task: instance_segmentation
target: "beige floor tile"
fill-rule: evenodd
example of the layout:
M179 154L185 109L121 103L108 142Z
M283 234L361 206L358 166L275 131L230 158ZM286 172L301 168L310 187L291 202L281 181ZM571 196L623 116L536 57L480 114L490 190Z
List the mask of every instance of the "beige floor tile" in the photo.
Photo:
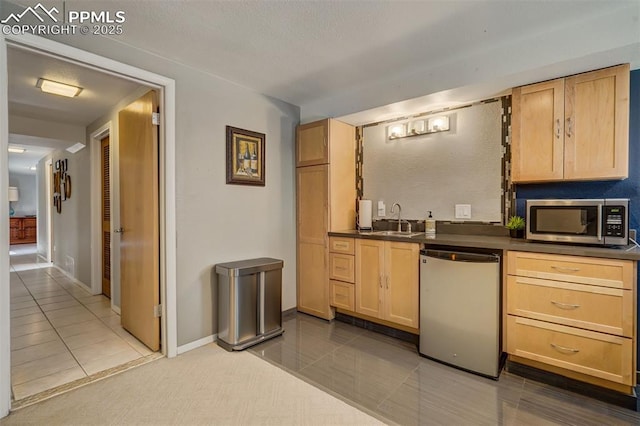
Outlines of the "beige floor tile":
M45 377L18 385L12 387L15 399L18 400L35 394L40 392L87 376L81 367L77 366L69 369L61 371Z
M106 370L136 359L141 358L141 354L129 347L121 351L111 354L107 356L89 360L89 361L80 364L89 376L100 371Z
M46 320L46 316L41 312L36 313L15 318L11 318L10 325L11 323L11 327L18 326L22 325Z
M30 294L28 295L11 297L10 301L11 305L12 307L14 303L21 303L34 300L32 296Z
M103 296L101 295L88 295L84 296L76 297L80 302L86 305L90 304L95 303L102 300Z
M42 312L38 306L26 308L11 311L10 316L12 318L17 318L23 316L40 313Z
M42 306L49 304L64 302L71 301L75 301L77 300L70 295L68 294L64 294L62 295L55 296L49 297L42 297L37 299L37 303Z
M11 350L11 363L12 367L31 361L43 358L68 351L62 340L58 339L57 340L39 344L16 350Z
M48 376L55 373L75 367L80 366L69 351L61 353L15 366L11 370L12 384L13 386Z
M70 307L63 308L56 310L45 312L45 314L50 320L63 317L90 314L90 312L83 306L77 303L77 305Z
M35 307L39 307L33 299L29 301L19 302L15 302L11 301L10 304L10 310L12 311L26 308Z
M14 326L12 323L11 327L11 331L10 333L12 338L22 336L28 334L35 333L47 330L54 330L50 323L46 320L41 320L43 321L34 322L26 324Z
M36 292L33 292L33 297L38 301L49 298L59 296L64 296L68 297L70 295L63 289L59 290L51 291Z
M49 318L49 320L55 328L60 328L68 325L82 323L90 321L96 319L96 316L88 311L84 312L86 313L81 313L59 317L53 318ZM56 310L52 312L57 312Z
M41 303L41 309L46 313L72 307L78 307L83 306L79 302L74 299L53 303L42 305Z
M115 330L121 328L122 328L121 323L121 317L118 315L114 316L111 316L100 318L108 327Z
M39 344L48 342L58 340L59 338L58 334L52 329L44 331L28 334L21 336L11 338L11 350L16 350Z
M64 337L63 340L68 347L73 350L86 346L94 344L116 338L121 338L113 331L105 326L97 329L92 330L82 333Z
M104 330L106 333L110 329L103 323L99 320L94 317L94 319L90 321L74 324L67 325L62 327L56 328L57 331L60 335L64 339L70 336L89 332L95 330Z
M145 356L155 353L136 338L127 332L126 330L122 329L121 331L115 330L113 331L117 334L135 350L142 355Z
M103 303L96 303L94 304L86 305L86 308L95 314L97 317L102 318L106 317L115 316L113 315L120 317L111 309L110 305L106 307L101 304Z
M138 353L119 337L114 335L113 338L96 343L76 348L71 351L80 364L84 366L88 362L109 356L119 352L130 350Z

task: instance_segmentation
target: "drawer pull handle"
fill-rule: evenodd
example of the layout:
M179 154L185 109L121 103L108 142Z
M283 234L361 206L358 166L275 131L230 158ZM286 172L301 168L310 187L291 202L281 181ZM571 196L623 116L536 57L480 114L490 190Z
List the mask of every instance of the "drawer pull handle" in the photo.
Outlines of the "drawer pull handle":
M348 248L348 244L346 243L335 243L335 248Z
M557 266L553 266L552 264L551 268L561 272L576 272L580 271L580 268L563 267Z
M334 295L337 297L335 298L342 299L346 299L347 297L346 295L338 294Z
M571 309L576 309L580 307L580 305L574 304L569 304L558 302L551 300L550 302L554 305L562 309L573 310Z
M335 269L340 270L347 270L347 268L342 266L336 266Z
M563 352L577 353L580 351L579 349L569 348L554 344L555 343L550 343L550 346L558 351Z

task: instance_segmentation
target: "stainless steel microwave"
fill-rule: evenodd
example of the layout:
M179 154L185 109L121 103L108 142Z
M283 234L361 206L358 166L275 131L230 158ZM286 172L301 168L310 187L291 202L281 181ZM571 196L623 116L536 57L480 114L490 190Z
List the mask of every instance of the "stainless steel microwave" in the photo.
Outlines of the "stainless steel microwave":
M629 199L559 199L555 200L526 200L526 238L530 240L602 245L627 245L629 233L628 216Z

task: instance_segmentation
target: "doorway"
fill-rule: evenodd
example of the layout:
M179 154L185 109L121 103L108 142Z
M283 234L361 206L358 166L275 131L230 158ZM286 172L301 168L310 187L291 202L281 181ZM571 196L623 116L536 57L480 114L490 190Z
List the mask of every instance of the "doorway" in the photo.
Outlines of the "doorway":
M175 305L175 197L174 193L175 169L173 153L175 149L174 121L175 85L173 80L100 57L45 39L0 35L0 56L5 57L7 45L41 51L63 58L67 61L86 64L93 67L99 67L127 78L154 85L160 93L161 105L165 106L160 131L160 194L162 208L160 212L160 265L162 308L162 353L166 356L175 356L177 349ZM0 341L4 347L0 352L0 383L10 384L9 365L9 358L4 356L9 340L9 320L3 316L0 320ZM0 415L5 415L10 405L9 389L3 386L0 392ZM0 311L8 312L10 307L9 294L2 292L0 296ZM0 147L7 147L7 132L0 134ZM6 105L6 93L0 93L0 103ZM2 121L6 124L7 110L2 109ZM6 163L6 149L2 149L4 160L0 162ZM0 212L0 220L7 216L7 212ZM0 279L9 281L8 275L3 274ZM4 71L0 69L0 82L7 80L1 76ZM6 197L0 203L6 206ZM6 235L0 234L0 239L6 239ZM4 258L3 265L8 260Z

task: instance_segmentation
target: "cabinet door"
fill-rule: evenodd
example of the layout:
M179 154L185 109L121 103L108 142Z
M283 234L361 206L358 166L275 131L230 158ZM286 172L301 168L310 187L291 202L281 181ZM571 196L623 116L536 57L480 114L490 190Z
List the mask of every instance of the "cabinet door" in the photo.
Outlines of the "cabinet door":
M329 163L328 132L328 120L324 120L299 126L297 130L296 155L296 167L323 164Z
M326 258L327 252L324 244L319 244L300 242L298 244L297 295L297 310L313 315L330 320L333 316L329 304L329 283L327 273L327 262Z
M385 288L384 305L384 319L390 321L407 326L417 328L419 327L419 245L414 243L385 242L385 269L386 275L384 284Z
M326 245L328 221L328 165L322 165L320 166L305 167L296 169L297 175L297 206L298 238L299 242L303 242Z
M22 223L22 219L14 218L10 218L10 244L20 243L22 238L21 233Z
M563 166L564 98L564 78L551 81L515 88L512 95L512 182L527 182L561 180L563 176Z
M629 64L573 76L566 79L565 128L565 179L619 179L628 177L628 161L629 78Z
M381 310L384 273L384 241L376 240L358 239L356 242L356 257L357 261L356 270L356 312L378 318L382 318L382 314Z

